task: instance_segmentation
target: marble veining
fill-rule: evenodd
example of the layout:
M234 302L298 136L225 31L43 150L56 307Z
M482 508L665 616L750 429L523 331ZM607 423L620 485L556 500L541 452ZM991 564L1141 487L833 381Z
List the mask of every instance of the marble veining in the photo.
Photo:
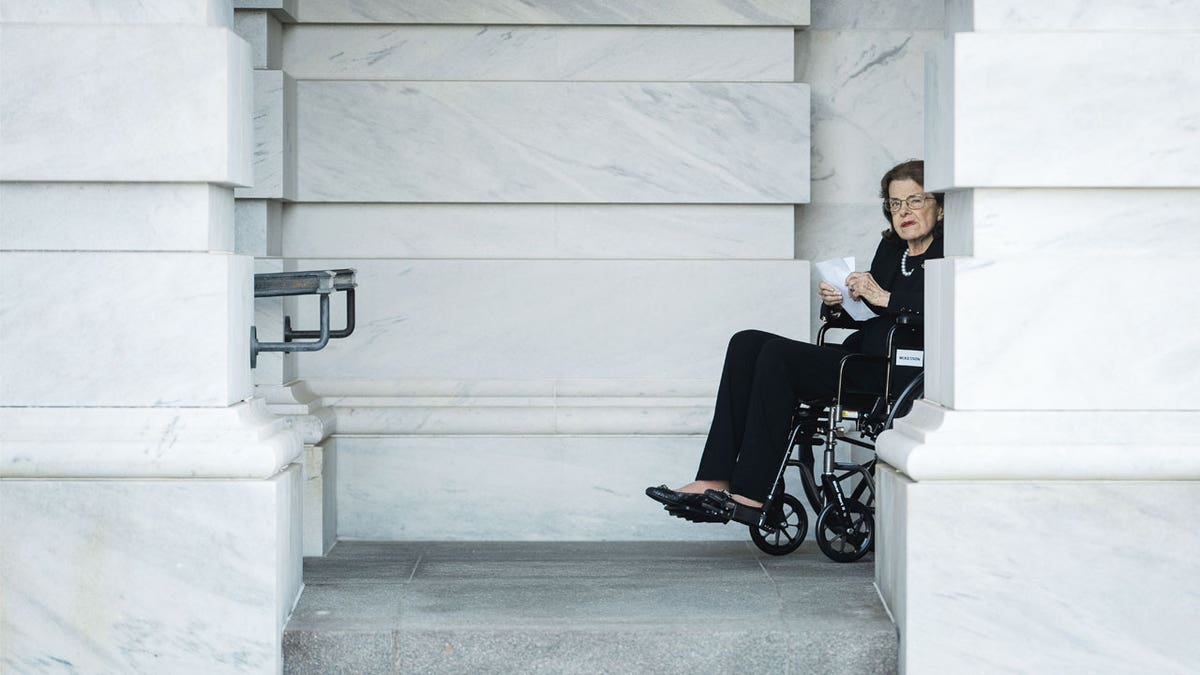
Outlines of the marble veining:
M697 526L668 516L642 493L646 485L689 479L703 445L703 436L683 435L607 437L579 436L482 436L341 437L338 441L338 534L345 538L396 540L653 540L727 539L749 541L745 526ZM437 518L398 518L394 515L416 509L439 514ZM407 480L408 476L423 476L421 481Z
M1088 480L1200 480L1200 458L1194 450L1200 443L1200 412L1169 410L1013 410L1009 411L949 409L927 399L916 404L909 415L896 421L894 430L880 436L877 448L880 459L917 481L965 480L1025 481Z
M873 203L878 196L880 175L898 162L923 156L923 96L922 65L925 52L941 38L940 31L815 31L802 35L797 80L809 83L812 90L812 200L819 203Z
M250 181L250 114L250 47L229 29L174 25L110 25L4 24L0 26L0 79L5 83L0 102L0 157L0 180L33 181L121 181L245 183Z
M26 0L0 0L0 22L15 23L102 24L181 24L230 27L234 22L232 5L226 0L157 0L148 3L144 0L55 0L51 2L30 2Z
M451 3L440 0L410 0L400 3L389 0L297 0L299 20L308 23L378 23L423 24L450 23L484 24L717 25L767 25L804 26L809 20L809 0L659 0L652 3L630 0L460 0Z
M808 87L804 84L463 83L333 82L299 81L299 199L305 201L793 203L808 202Z
M905 600L902 653L908 672L943 672L1186 673L1200 668L1200 644L1195 639L1195 607L1200 599L1200 581L1193 573L1200 543L1192 525L1200 516L1200 483L1195 481L1033 482L898 482L906 497L906 552L900 561ZM1149 534L1154 529L1171 534L1161 537Z
M283 68L298 79L488 80L679 81L792 81L792 32L791 28L567 27L309 25L290 27L283 40Z
M823 30L881 30L890 31L911 29L924 30L936 29L940 31L943 26L944 0L907 0L903 2L879 2L875 0L819 0L812 4L810 31Z
M0 520L0 575L4 580L5 600L0 605L0 669L14 673L67 672L172 672L257 673L278 671L281 623L299 591L299 551L290 556L291 542L279 538L299 523L288 523L288 509L281 506L299 486L299 468L270 481L4 481L4 518Z
M1053 2L1031 2L1020 0L951 0L947 7L953 6L954 29L959 30L988 31L1092 31L1195 30L1200 28L1200 13L1192 0L1057 0Z
M301 449L300 441L290 432L285 420L270 414L264 401L256 398L226 407L186 408L84 407L0 407L0 477L7 478L268 478L296 459Z
M65 250L230 251L233 247L233 190L203 183L0 183L0 250Z
M1200 187L1200 98L1179 94L1200 89L1200 72L1189 66L1200 47L1200 34L1195 31L1125 32L1116 37L1107 33L959 33L954 39L953 181L960 187Z
M358 328L350 339L336 341L321 352L300 355L299 376L305 379L500 379L607 378L625 380L717 377L728 337L739 329L756 327L787 335L808 335L809 267L805 261L696 261L354 260L360 288L357 301ZM348 265L346 260L296 260L301 268L330 269Z
M385 258L420 258L735 259L791 259L793 255L793 207L780 205L629 205L330 204L286 204L283 213L282 251L287 257Z
M954 248L947 239L947 255L974 255L990 259L1024 255L1034 250L1037 255L1064 258L1085 258L1095 256L1128 256L1137 258L1174 255L1179 251L1200 251L1200 228L1195 227L1196 214L1200 212L1200 189L1130 189L1112 190L1090 189L975 189L963 192L970 196L969 218L954 224L955 228L969 230L973 241L970 248ZM1137 236L1130 236L1130 223L1137 223Z
M253 133L254 145L252 165L254 175L252 187L235 188L236 198L257 198L290 199L295 195L296 183L294 149L295 137L295 82L286 72L275 70L255 70L253 74L254 99L253 122Z
M945 402L958 409L993 410L1028 410L1032 409L1175 410L1200 409L1200 369L1186 367L1200 358L1200 337L1194 329L1196 315L1200 315L1200 299L1184 294L1145 294L1135 279L1150 279L1166 288L1191 283L1191 256L1179 253L1139 259L1117 254L1072 258L1044 255L994 259L966 258L953 260L953 294L943 302L952 304L952 352L939 355L951 366L954 400ZM1028 299L1044 293L1049 288L1062 301L1030 303ZM1124 308L1136 308L1141 316L1113 316Z
M4 348L0 350L0 405L226 406L250 396L248 353L252 287L252 259L221 253L38 252L0 252L0 328L4 335Z

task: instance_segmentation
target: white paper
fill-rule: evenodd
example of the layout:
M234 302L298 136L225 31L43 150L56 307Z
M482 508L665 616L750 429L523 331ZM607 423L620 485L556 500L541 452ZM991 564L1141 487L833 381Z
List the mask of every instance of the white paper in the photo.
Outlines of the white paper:
M845 283L846 278L854 271L855 263L855 257L845 257L816 263L816 268L821 280L837 289L843 296L842 308L856 321L864 321L875 317L876 315L861 299L853 300Z

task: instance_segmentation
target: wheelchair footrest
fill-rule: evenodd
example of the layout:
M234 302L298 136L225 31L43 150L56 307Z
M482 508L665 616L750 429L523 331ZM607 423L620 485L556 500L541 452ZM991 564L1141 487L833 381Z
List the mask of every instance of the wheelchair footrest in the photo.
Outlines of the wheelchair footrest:
M762 521L763 514L761 509L743 505L733 500L727 492L707 490L702 505L713 517L720 518L725 522L732 521L751 526L758 526Z

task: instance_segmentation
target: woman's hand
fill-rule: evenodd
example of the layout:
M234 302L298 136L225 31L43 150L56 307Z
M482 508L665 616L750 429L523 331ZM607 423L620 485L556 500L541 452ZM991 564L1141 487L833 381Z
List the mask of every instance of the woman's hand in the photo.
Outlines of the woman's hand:
M835 306L840 304L843 300L842 294L832 286L824 282L819 282L819 293L822 303L827 306Z
M870 304L879 307L886 307L890 299L890 293L881 288L870 273L855 272L850 274L845 281L852 298L864 300Z

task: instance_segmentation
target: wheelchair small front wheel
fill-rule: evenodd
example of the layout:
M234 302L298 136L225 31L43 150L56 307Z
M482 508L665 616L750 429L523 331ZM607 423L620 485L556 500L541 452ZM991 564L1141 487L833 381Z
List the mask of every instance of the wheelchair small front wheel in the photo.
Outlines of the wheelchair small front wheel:
M783 493L769 515L770 521L775 526L772 532L755 525L749 525L751 538L759 549L767 554L781 556L796 550L803 543L808 527L808 518L803 505L799 499L789 494Z
M874 541L874 519L870 508L860 502L847 499L846 503L848 518L843 515L836 502L830 502L822 510L816 522L814 534L820 549L830 559L837 562L853 562L859 560L872 548Z

